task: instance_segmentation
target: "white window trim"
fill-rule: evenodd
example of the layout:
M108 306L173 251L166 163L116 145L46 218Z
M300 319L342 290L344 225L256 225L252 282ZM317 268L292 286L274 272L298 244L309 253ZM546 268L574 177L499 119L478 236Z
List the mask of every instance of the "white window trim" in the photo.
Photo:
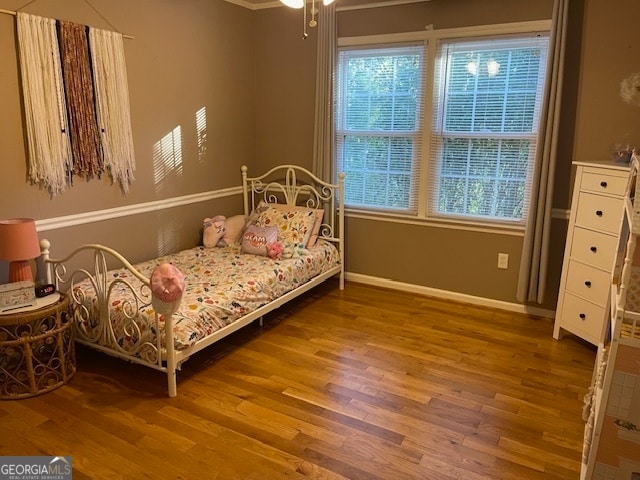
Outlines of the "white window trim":
M549 19L531 21L440 29L428 29L424 31L350 37L340 37L337 41L337 47L368 46L406 42L425 41L427 50L425 74L425 88L433 92L433 75L426 73L434 71L436 59L435 50L439 41L463 37L468 38L497 35L521 34L537 32L549 32L553 22ZM410 224L481 232L500 233L512 235L523 235L525 226L521 224L495 223L481 221L452 218L429 217L427 207L428 188L419 188L418 214L394 213L345 207L345 212L348 217L389 221L396 223ZM423 157L428 159L428 153L431 140L431 129L425 129L422 143ZM431 166L427 159L421 169L420 185L427 185L428 172ZM433 108L433 96L428 94L424 100L425 112L431 112Z
M552 21L550 20L542 20L499 24L463 27L444 29L434 29L416 32L411 32L350 37L339 37L337 43L337 47L359 46L427 40L431 40L448 39L462 37L486 36L512 34L530 33L539 31L543 31L547 32L551 29Z

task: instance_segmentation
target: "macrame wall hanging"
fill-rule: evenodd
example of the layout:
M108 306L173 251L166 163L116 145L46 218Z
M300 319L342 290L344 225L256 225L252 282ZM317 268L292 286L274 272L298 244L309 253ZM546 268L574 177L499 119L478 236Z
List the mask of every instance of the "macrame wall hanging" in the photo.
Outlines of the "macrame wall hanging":
M28 177L31 182L49 190L52 196L61 193L72 184L74 177L89 179L98 178L107 171L114 183L118 183L125 194L134 179L135 161L123 40L123 34L58 20L17 12L16 17L29 161Z

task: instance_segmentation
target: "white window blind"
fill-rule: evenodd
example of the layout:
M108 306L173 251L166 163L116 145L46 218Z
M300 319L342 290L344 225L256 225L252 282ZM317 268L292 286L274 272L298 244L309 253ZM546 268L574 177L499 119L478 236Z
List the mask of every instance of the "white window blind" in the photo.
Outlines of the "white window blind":
M433 216L466 217L496 221L523 223L527 216L531 184L538 139L538 130L544 85L548 44L548 36L535 34L527 37L454 41L443 41L438 47L436 62L434 102L430 156L432 163L429 178L429 214Z
M338 53L338 69L336 95L336 150L337 170L346 172L345 202L348 206L409 212L417 212L417 197L422 143L424 44L415 45L359 49L340 49Z

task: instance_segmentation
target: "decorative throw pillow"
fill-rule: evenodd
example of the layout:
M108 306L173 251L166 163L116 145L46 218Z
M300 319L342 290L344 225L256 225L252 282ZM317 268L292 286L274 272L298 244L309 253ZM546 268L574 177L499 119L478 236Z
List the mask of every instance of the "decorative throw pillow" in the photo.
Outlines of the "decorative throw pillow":
M203 245L207 248L215 247L226 232L226 217L219 215L212 218L205 218L203 222Z
M254 225L249 225L242 235L241 247L241 251L245 253L264 256L268 256L269 253L268 246L274 244L278 241L278 229L275 227L258 227Z
M313 247L317 241L322 223L324 213L324 209L313 209L308 207L300 206L291 206L284 204L278 204L274 203L268 205L279 210L284 211L291 211L289 210L313 212L315 220L313 225L309 239L306 245L307 249Z
M270 205L270 204L263 200L260 200L257 206L255 206L255 207L250 214L249 222L250 224L254 224L260 214L266 210Z
M280 210L270 206L266 210L259 214L254 225L261 227L272 226L277 227L280 240L283 242L284 250L281 258L288 258L297 257L306 252L306 246L309 240L315 221L315 215L313 211L301 210Z
M249 217L245 215L236 215L226 219L225 228L225 232L220 240L218 241L217 246L226 246L239 242L242 234L247 224Z

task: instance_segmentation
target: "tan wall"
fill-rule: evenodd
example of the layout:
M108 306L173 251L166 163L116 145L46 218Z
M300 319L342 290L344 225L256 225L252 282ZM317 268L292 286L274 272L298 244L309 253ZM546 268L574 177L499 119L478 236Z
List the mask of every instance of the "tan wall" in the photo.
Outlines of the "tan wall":
M64 19L101 28L117 30L134 37L125 44L137 169L136 180L127 196L122 195L118 187L112 185L107 175L89 182L77 178L72 189L54 198L26 181L27 166L15 38L15 16L0 15L0 158L3 173L0 177L0 218L25 216L40 220L150 202L240 185L240 166L247 163L253 171L255 167L255 109L253 91L255 66L251 11L220 0L193 0L176 2L172 0L92 0L91 4L107 19L108 24L84 0L41 0L25 7L25 12L52 18ZM241 213L241 199L237 197L169 209L165 211L43 232L40 236L54 239L53 253L60 255L83 242L98 242L118 247L135 259L147 258L167 250L192 246L199 242L202 219L207 215ZM181 129L181 172L171 169L166 171L154 156L154 145L177 128ZM206 142L199 152L196 131L196 112L204 107L206 111ZM12 0L0 0L0 9L14 10L27 2Z
M637 19L640 14L640 2L633 0L584 0L583 39L580 53L582 60L578 68L580 73L580 81L578 93L574 159L584 161L597 160L608 156L611 144L622 141L630 141L640 147L640 107L626 104L619 95L619 86L621 81L633 73L640 72L640 39L638 35Z
M474 25L482 25L534 20L542 20L549 19L553 0L506 1L502 0L433 0L423 2L384 8L361 10L349 10L339 13L338 36L354 36L425 30L426 25L433 24L435 29L453 28ZM347 4L368 3L363 1L355 2L342 1L341 5Z
M273 8L254 12L256 19L255 25L256 51L256 160L264 168L283 163L292 163L311 168L313 150L316 53L317 45L315 31L306 40L302 39L303 27L301 11L287 8Z

